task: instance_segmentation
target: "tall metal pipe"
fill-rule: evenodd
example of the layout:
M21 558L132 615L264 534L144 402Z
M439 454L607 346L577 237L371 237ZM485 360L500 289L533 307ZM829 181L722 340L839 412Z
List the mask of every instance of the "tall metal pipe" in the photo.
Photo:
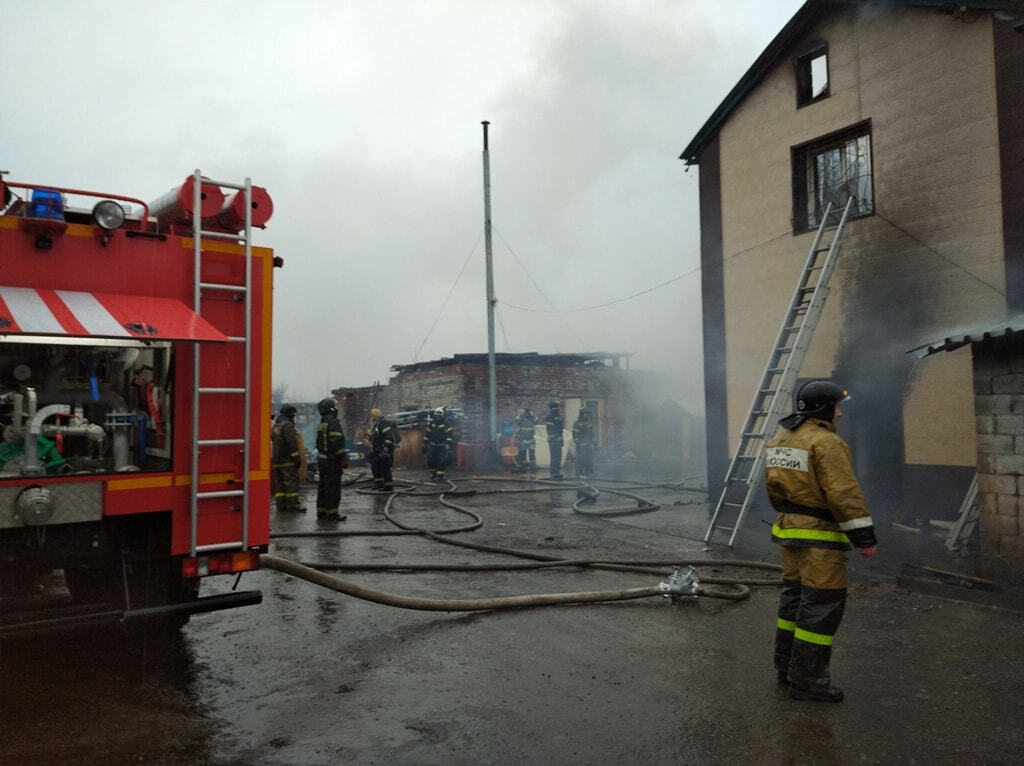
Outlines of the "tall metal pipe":
M485 229L486 281L488 334L488 376L491 458L498 456L498 443L496 405L495 330L495 321L494 314L496 301L494 291L492 252L489 154L488 131L489 121L483 120L482 124L483 128L483 165L484 187Z

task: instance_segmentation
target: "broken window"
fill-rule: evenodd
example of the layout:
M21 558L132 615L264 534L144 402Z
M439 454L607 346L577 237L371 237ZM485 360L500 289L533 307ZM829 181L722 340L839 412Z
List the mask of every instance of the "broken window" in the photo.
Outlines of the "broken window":
M874 213L872 174L870 120L853 127L796 147L792 148L794 201L794 231L798 233L814 229L819 226L829 204L833 206L829 215L829 225L836 225L849 199L854 198L850 211L850 218L866 216Z
M829 93L828 53L827 44L821 44L808 53L795 58L797 91L797 106L800 107L828 97Z

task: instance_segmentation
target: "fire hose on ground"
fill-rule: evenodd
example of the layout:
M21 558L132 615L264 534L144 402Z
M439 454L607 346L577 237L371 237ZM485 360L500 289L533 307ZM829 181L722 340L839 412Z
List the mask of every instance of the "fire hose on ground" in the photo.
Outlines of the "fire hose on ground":
M699 577L694 565L751 568L780 572L779 565L756 561L697 559L689 561L637 560L624 561L565 559L513 549L454 540L450 534L478 529L484 522L478 514L447 499L445 495L474 495L477 490L459 491L451 483L449 489L418 494L437 495L442 505L473 517L473 523L459 527L434 530L411 527L394 519L390 509L397 496L414 494L416 487L391 492L382 513L398 530L289 532L273 534L272 538L318 536L418 535L450 545L530 559L532 563L470 565L466 564L344 564L294 561L270 554L260 555L261 565L334 591L379 604L413 610L462 612L621 601L659 596L674 600L695 600L700 596L737 601L749 598L752 586L779 586L779 578ZM410 597L367 588L326 573L325 569L356 571L488 571L535 569L567 566L663 575L662 569L668 567L675 569L667 582L636 588L459 599ZM608 491L635 498L643 511L661 507L644 499L620 490ZM680 571L681 565L688 565L685 572Z

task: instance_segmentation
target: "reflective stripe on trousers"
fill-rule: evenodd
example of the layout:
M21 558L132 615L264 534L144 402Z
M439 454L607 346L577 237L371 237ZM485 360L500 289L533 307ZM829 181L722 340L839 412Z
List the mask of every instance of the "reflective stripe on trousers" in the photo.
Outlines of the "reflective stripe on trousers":
M831 648L844 613L846 597L846 552L833 549L782 547L783 586L778 609L774 662L779 671L788 671L791 682L806 688L830 684L829 668Z

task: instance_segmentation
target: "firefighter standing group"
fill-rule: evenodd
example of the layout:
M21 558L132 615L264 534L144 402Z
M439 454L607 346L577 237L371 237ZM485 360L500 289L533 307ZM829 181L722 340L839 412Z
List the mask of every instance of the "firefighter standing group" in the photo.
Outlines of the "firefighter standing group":
M327 520L344 520L340 507L342 474L349 461L345 438L334 398L325 398L316 405L321 418L316 431L316 468L318 476L317 516ZM272 429L272 471L276 509L282 513L304 511L300 504L300 477L306 472L305 450L294 422L297 410L293 405L287 404L281 407ZM546 418L542 424L529 408L519 409L514 421L517 454L515 472L536 473L536 429L540 424L545 428L550 456L550 477L560 481L563 457L565 424L558 402L550 401ZM362 434L369 448L367 456L376 490L389 492L394 490L393 472L394 454L401 441L398 425L384 417L380 408L370 410L371 428ZM432 410L423 432L422 451L426 458L432 482L443 482L454 455L454 433L445 408L438 407ZM584 406L571 429L576 449L577 476L586 477L593 474L593 453L596 442L591 412Z
M536 431L539 421L529 407L519 409L514 420L514 426L517 449L515 473L535 473L537 469L536 458ZM576 451L576 472L578 477L584 478L593 475L593 459L596 437L591 412L587 407L582 407L571 431ZM564 478L561 473L565 425L557 402L551 401L548 405L548 413L544 423L550 456L550 476L554 481Z
M280 409L271 431L271 455L272 483L277 513L305 512L306 508L300 505L300 482L305 476L307 466L304 444L294 422L298 410L294 405L284 404ZM345 437L340 424L334 399L326 397L316 405L321 418L316 433L318 489L317 496L317 518L329 521L342 521L347 517L340 513L342 471L348 460Z

